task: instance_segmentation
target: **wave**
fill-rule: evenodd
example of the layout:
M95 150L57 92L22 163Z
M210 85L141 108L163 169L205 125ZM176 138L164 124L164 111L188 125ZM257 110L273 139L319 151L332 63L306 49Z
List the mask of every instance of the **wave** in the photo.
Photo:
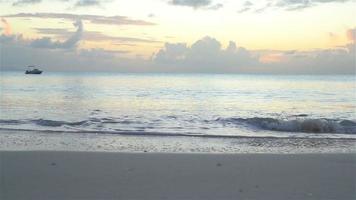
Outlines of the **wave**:
M88 122L87 120L76 122L68 122L64 121L48 120L42 119L39 119L35 120L30 120L34 123L41 126L56 127L60 127L64 125L75 126L82 125Z
M36 119L32 120L0 120L0 124L7 125L16 125L27 124L31 124L31 123L39 126L52 127L60 127L66 125L73 126L82 125L88 122L87 120L76 122L70 122L53 120L39 119Z
M52 133L71 133L76 134L74 133L93 134L114 134L118 135L135 136L148 136L153 137L157 136L162 137L190 137L209 138L260 138L262 137L255 136L251 136L229 135L210 135L206 134L188 133L180 133L158 132L136 131L85 131L75 130L77 131L69 130L35 130L31 129L11 128L0 128L0 130L9 131L22 131L31 132ZM264 136L263 138L279 138L281 137L269 136ZM343 139L341 138L336 138L339 139ZM327 139L329 138L324 138Z
M342 120L321 118L319 119L310 119L306 118L298 119L288 119L266 118L255 117L251 118L219 118L215 120L224 124L245 125L249 125L260 129L273 131L290 132L315 133L327 133L350 134L356 134L356 122L351 120Z
M26 123L21 120L1 120L0 118L0 124L10 125L14 125L23 124Z
M109 131L110 133L135 132L140 133L146 130L150 130L154 132L160 132L166 130L171 130L169 134L171 135L184 133L184 135L204 135L208 130L213 134L216 123L227 128L229 132L236 130L242 130L242 128L246 128L254 132L264 130L280 132L305 133L309 133L352 134L356 134L356 122L351 120L345 120L321 118L308 118L303 116L301 117L295 117L291 119L285 119L261 117L243 118L236 117L228 118L219 118L212 120L189 120L184 123L188 128L177 126L174 126L178 124L169 124L171 120L178 122L185 119L169 116L166 117L168 124L160 124L161 119L157 125L152 122L157 122L157 119L141 121L135 119L103 117L101 118L93 118L93 117L80 121L69 121L42 119L13 120L9 119L0 119L0 128L3 129L18 128L38 130L36 129L49 129L55 131L71 131L105 133Z
M74 131L68 130L36 130L30 129L8 128L1 128L0 126L0 131L12 131L31 132L49 134L47 133L66 134L101 134L129 136L134 136L157 137L189 137L217 139L264 139L262 140L269 139L297 139L301 140L305 139L312 140L331 139L343 140L352 141L356 141L356 138L350 137L337 137L333 136L321 137L291 136L272 136L265 135L261 136L255 135L220 135L208 134L186 133L181 133L159 132L133 131L82 131L78 130Z

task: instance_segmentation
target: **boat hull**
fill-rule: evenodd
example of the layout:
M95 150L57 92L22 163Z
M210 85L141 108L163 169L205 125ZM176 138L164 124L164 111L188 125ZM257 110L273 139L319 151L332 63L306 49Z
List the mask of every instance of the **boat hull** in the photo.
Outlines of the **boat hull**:
M40 74L43 72L41 71L26 71L25 74Z

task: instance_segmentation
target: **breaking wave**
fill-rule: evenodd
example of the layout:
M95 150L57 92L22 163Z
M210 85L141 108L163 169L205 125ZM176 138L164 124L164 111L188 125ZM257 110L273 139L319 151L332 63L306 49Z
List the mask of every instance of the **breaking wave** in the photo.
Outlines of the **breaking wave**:
M315 133L328 133L351 134L356 134L356 122L351 120L342 120L319 118L321 119L310 119L306 118L298 119L287 119L265 118L256 117L252 118L228 118L224 119L220 118L216 120L224 124L244 125L248 125L257 128L265 130L287 132L292 132Z
M255 133L251 135L259 136L260 131L280 132L282 138L283 132L294 133L307 133L320 134L324 133L331 134L356 134L356 121L350 120L331 119L323 118L309 118L305 115L296 117L294 115L288 119L283 119L263 117L242 118L238 117L224 118L218 118L210 120L203 119L197 120L187 120L177 116L167 116L163 119L140 120L132 118L91 117L85 120L77 121L67 121L43 119L28 119L24 120L0 119L0 129L44 131L43 130L53 131L74 132L116 133L120 134L125 133L131 133L136 135L143 134L153 134L161 135L161 133L168 133L169 135L202 136L217 136L221 136L226 133L230 136L235 133L239 134L243 129ZM217 133L222 128L226 128L224 133Z

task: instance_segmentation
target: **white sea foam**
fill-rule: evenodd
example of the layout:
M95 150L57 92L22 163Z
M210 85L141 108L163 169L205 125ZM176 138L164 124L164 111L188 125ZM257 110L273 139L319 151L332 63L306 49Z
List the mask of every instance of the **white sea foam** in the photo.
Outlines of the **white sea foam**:
M247 124L254 127L266 130L276 131L291 132L317 133L331 133L352 134L356 134L356 122L351 120L347 120L327 119L323 118L317 119L310 119L306 118L300 119L289 119L291 120L272 118L265 118L255 117L253 118L235 118L219 119L217 120L223 123L242 124Z
M77 121L65 121L45 119L17 120L0 120L0 128L4 129L25 130L36 130L54 132L85 132L117 134L147 135L168 136L179 136L222 137L233 137L242 135L227 134L219 134L218 130L222 128L227 130L240 132L245 130L256 133L254 135L247 135L253 137L268 137L268 135L258 135L257 132L262 131L267 131L279 133L301 133L300 137L304 137L304 134L341 134L352 135L356 134L356 122L351 120L343 120L319 118L320 119L304 118L285 119L256 117L250 118L240 118L236 117L228 118L218 118L214 120L181 119L180 117L176 116L172 119L172 115L168 115L165 120L160 120L154 119L142 121L131 119L127 119L108 117L91 117L85 120ZM174 120L175 124L184 124L180 126L171 126L170 120ZM288 135L281 134L276 137L288 137Z

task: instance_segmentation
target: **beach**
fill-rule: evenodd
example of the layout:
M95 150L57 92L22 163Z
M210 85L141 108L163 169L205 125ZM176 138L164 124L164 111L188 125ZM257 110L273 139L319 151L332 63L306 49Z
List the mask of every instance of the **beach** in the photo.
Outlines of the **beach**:
M46 72L40 76L30 77L17 72L2 72L1 76L0 123L0 200L80 200L139 199L158 200L162 199L223 200L227 199L266 200L350 200L356 199L356 131L354 91L354 76L292 76L204 74L141 74L77 73Z
M356 177L355 173L356 163L356 154L238 154L150 153L71 152L58 151L0 151L1 169L1 199L41 199L45 200L56 199L166 199L271 199L333 199L344 200L356 198Z
M119 0L0 0L0 200L356 200L356 27L355 14L356 0L174 0L129 1Z
M300 199L336 199L347 200L356 198L356 141L352 139L320 138L218 138L183 136L157 136L81 133L64 133L2 130L0 136L0 200L41 199L45 200L110 199L235 199L269 200Z

